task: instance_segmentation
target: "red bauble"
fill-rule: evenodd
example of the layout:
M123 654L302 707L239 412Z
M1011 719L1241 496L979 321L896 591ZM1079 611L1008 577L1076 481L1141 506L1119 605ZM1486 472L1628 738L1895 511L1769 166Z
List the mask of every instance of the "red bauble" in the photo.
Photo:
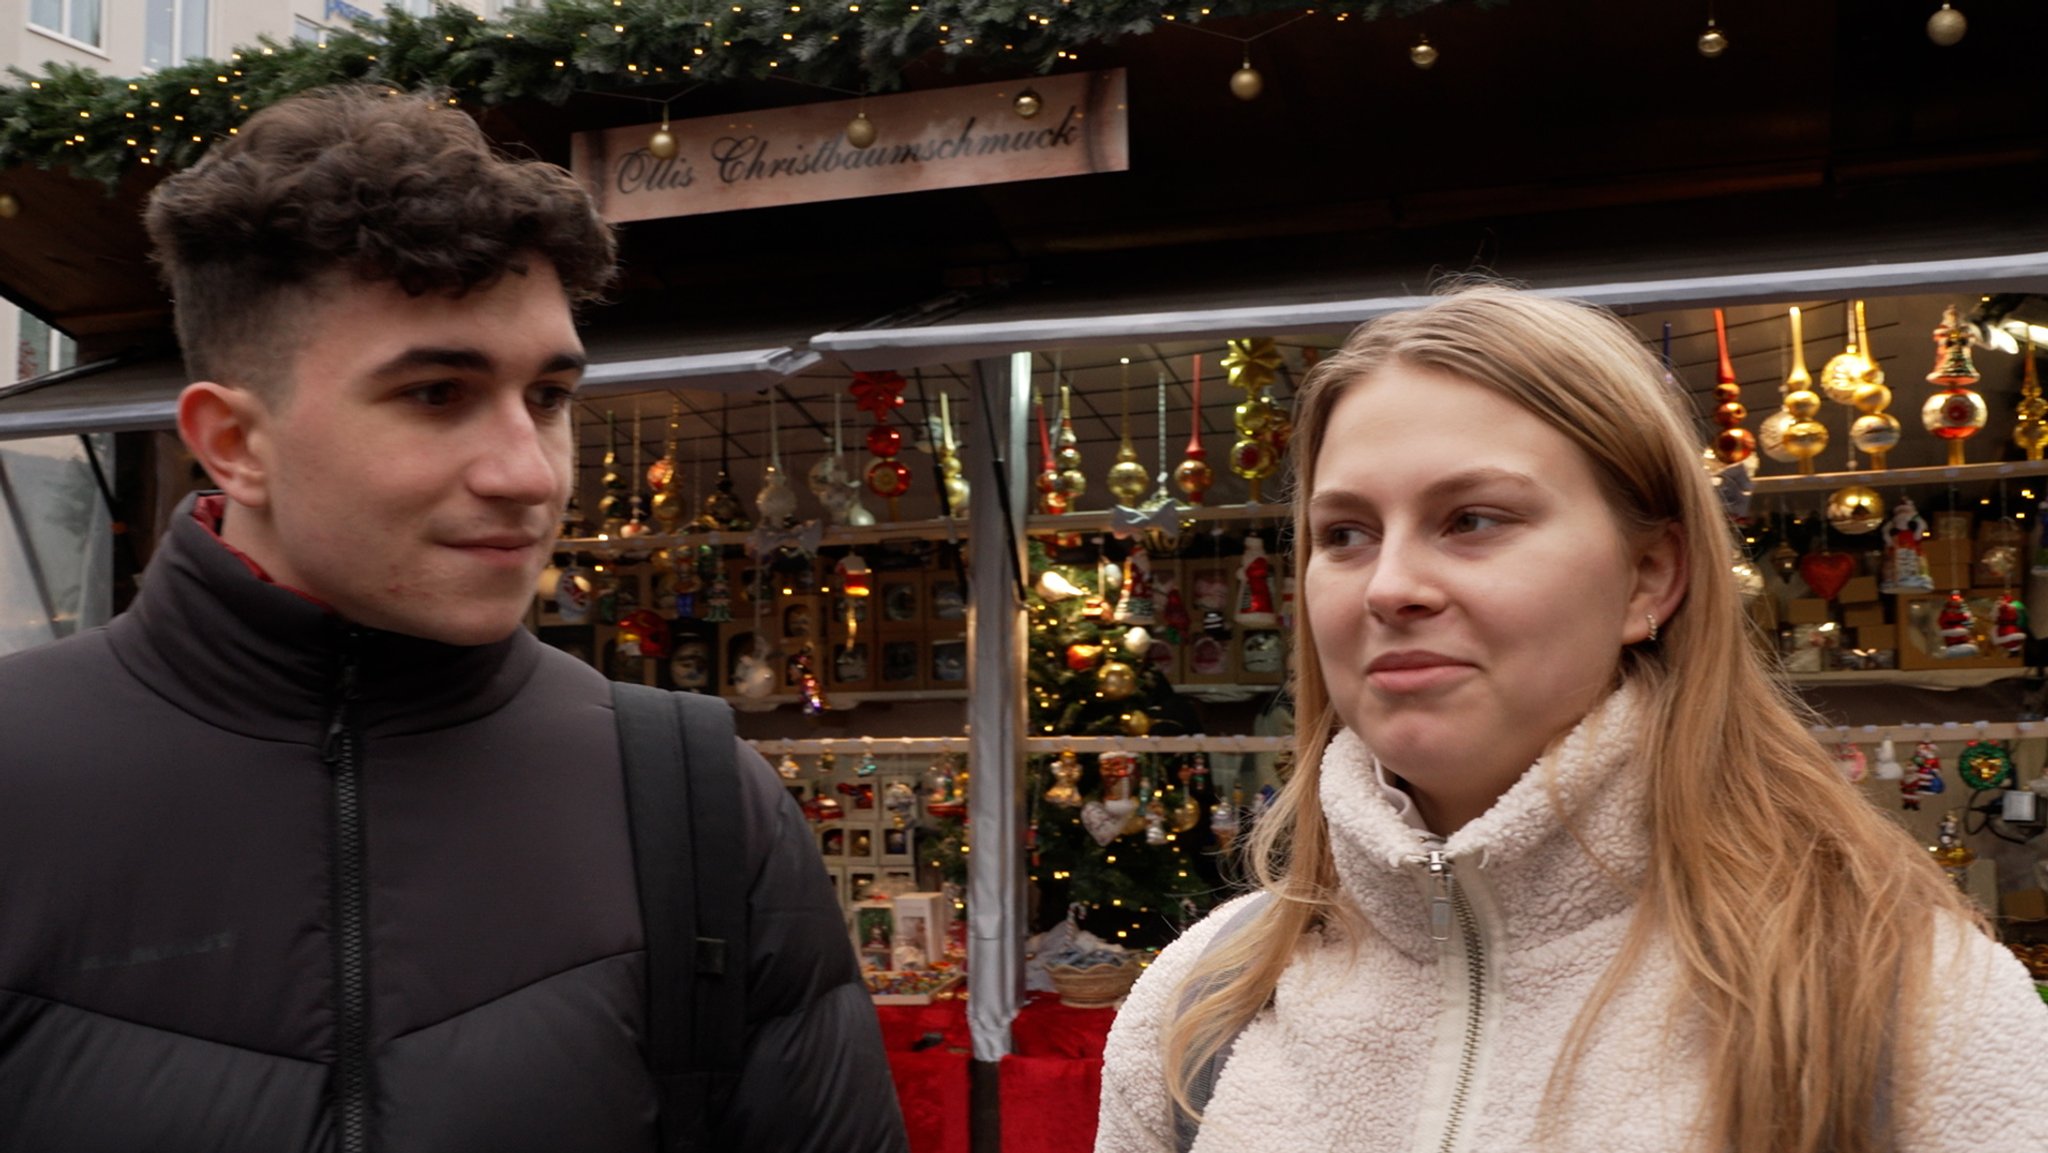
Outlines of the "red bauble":
M1717 402L1739 402L1741 398L1741 389L1739 385L1728 382L1724 382L1715 385L1715 395Z
M879 457L890 458L898 455L902 445L902 433L891 425L879 424L869 429L866 435L866 445L872 454Z
M1716 438L1714 449L1717 459L1727 464L1739 463L1754 454L1756 447L1754 436L1749 430L1737 427L1724 429Z
M872 462L866 471L865 479L868 489L879 497L894 498L902 496L909 489L911 476L909 468L900 462L892 459L879 459Z
M1068 646L1065 654L1067 667L1072 671L1081 672L1093 669L1103 650L1103 646L1094 644L1077 643Z
M1738 401L1728 401L1719 406L1716 413L1716 422L1725 428L1732 428L1740 424L1747 416L1747 408Z

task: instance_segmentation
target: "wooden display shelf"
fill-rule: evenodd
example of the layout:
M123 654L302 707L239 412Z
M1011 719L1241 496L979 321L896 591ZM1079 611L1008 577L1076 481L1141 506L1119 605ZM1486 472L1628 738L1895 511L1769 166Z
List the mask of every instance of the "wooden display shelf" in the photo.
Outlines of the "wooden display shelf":
M593 536L559 538L554 551L585 553L606 557L644 556L662 548L701 545L744 545L754 534L750 532L695 532L672 534L651 534L634 537ZM967 520L939 519L882 523L861 527L826 526L820 534L820 546L865 545L890 540L951 540L963 538L969 528Z
M829 711L840 711L871 703L929 702L967 700L970 694L964 689L951 690L924 690L827 692L826 701ZM761 697L723 696L737 712L753 713L771 711L782 706L799 704L800 697L794 694L776 694ZM877 738L878 743L888 738Z
M2048 476L2048 460L2040 461L2007 461L1955 466L1939 466L1764 476L1754 477L1751 490L1757 495L1806 491L1830 490L1847 485L1858 484L1879 488L1912 485L1963 483L2023 477Z
M1947 690L1978 688L2004 680L2025 677L2031 671L2024 666L2009 667L1919 670L1885 669L1861 670L1840 670L1786 674L1794 685L1860 685L1893 684Z
M1292 506L1285 503L1259 503L1251 504L1213 506L1188 506L1182 517L1184 521L1209 521L1224 522L1269 519L1287 522L1292 516ZM1067 532L1084 533L1105 531L1110 528L1112 520L1111 509L1077 511L1060 515L1033 514L1027 518L1027 533L1038 534Z

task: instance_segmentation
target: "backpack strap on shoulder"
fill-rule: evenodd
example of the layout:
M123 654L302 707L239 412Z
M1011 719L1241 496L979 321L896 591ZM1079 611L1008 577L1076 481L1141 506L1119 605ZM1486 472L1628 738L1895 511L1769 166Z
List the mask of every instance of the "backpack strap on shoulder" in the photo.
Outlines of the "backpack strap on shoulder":
M656 1084L662 1153L704 1151L741 1068L746 1036L747 888L733 867L746 859L734 722L729 705L716 698L614 682L613 691L646 952L647 995L646 1058Z
M1200 1128L1199 1115L1206 1110L1222 1071L1230 1057L1241 1030L1225 1039L1218 1048L1195 1072L1189 1083L1188 1094L1192 1113L1175 1108L1174 1122L1177 1153L1190 1153ZM1232 914L1204 946L1198 959L1205 958L1243 929L1272 902L1271 894L1262 890ZM1221 982L1213 979L1183 991L1178 1011L1183 1015Z

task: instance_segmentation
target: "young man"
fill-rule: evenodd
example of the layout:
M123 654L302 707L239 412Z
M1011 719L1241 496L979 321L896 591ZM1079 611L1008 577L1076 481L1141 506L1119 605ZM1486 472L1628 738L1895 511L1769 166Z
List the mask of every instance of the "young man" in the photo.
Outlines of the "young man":
M320 1150L652 1153L658 1096L643 1055L649 989L619 741L607 681L519 627L571 486L569 405L585 359L570 313L612 277L614 243L581 189L558 167L497 157L467 116L422 98L340 89L272 107L153 197L147 223L172 289L192 383L180 397L179 432L220 489L176 513L133 609L106 629L0 661L0 1149L73 1153ZM743 1058L734 1089L703 1125L712 1150L900 1151L906 1145L878 1029L804 820L765 762L739 747L744 858L718 864L745 893L749 966Z

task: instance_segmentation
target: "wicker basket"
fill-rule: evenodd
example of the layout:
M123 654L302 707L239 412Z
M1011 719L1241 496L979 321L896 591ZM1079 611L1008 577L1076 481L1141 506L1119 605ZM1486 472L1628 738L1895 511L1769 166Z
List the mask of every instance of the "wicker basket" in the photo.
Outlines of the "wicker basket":
M1060 996L1061 1003L1069 1007L1092 1008L1113 1005L1120 1001L1130 989L1142 969L1137 957L1132 956L1119 965L1099 965L1080 968L1063 965L1049 965L1046 970Z

